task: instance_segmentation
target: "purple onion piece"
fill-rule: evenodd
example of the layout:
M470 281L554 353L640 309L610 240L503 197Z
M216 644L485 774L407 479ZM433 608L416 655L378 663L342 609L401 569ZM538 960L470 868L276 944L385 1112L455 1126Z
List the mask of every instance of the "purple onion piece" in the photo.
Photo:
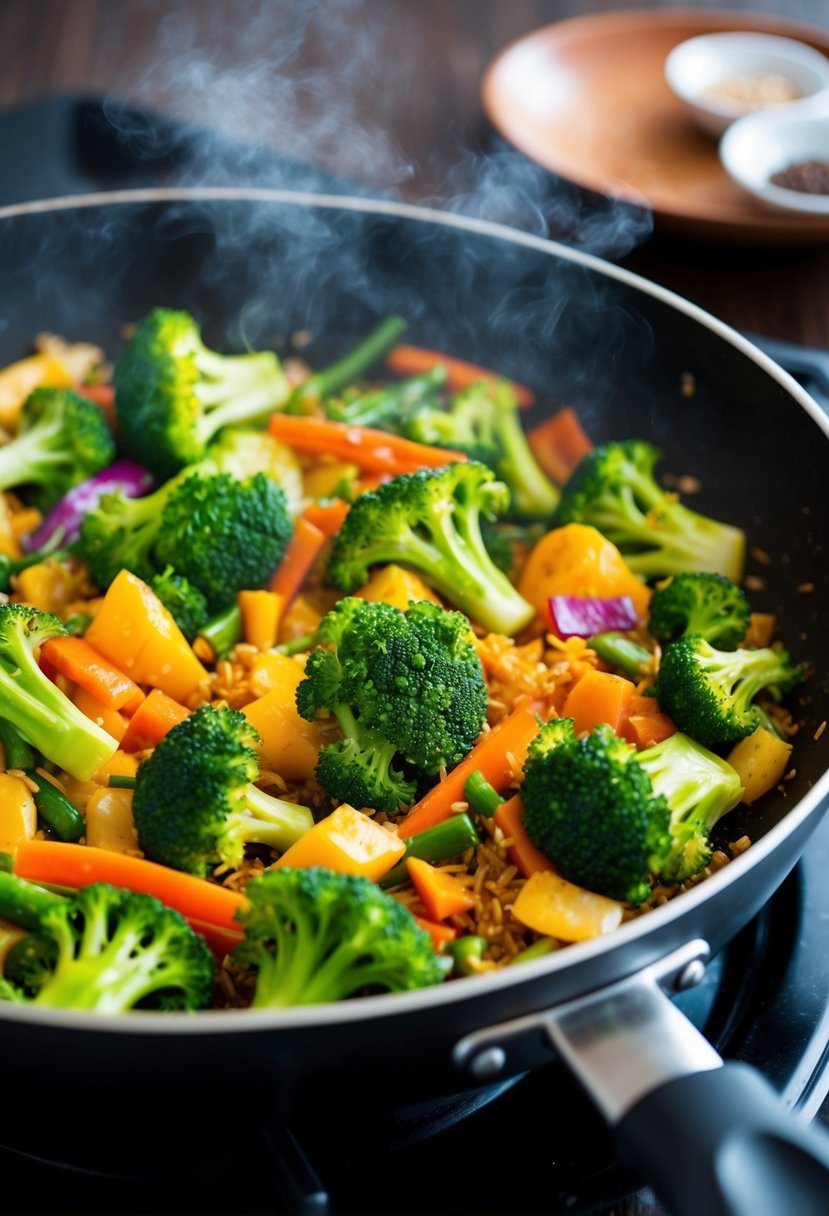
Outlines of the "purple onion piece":
M22 539L22 547L27 553L43 548L60 529L59 545L70 544L78 536L82 521L87 512L96 506L102 495L119 491L127 497L141 497L151 489L154 483L152 475L146 468L129 459L119 459L96 475L72 487L61 500L52 507L39 527Z
M574 636L586 638L611 630L628 630L637 627L638 619L631 597L627 595L601 598L556 595L549 597L550 614L556 634L563 638Z

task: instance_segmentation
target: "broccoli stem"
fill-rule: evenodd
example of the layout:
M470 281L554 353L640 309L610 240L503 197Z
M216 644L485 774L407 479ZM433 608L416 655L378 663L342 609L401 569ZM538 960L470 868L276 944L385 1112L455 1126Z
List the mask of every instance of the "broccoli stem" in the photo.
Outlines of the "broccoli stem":
M29 430L18 434L11 442L0 448L0 489L41 481L48 476L49 467L67 462L61 418L57 415L53 418L40 421Z
M511 506L520 516L531 519L546 519L552 515L560 501L561 494L539 466L533 454L517 411L501 411L498 423L498 474L511 488Z
M315 633L311 633L292 639L291 641L279 644L274 649L279 653L285 655L290 656L310 650L315 640Z
M34 799L38 815L63 841L72 842L78 841L85 831L85 819L62 791L35 769L29 768L26 772L26 777L38 787L34 795Z
M0 866L0 919L8 921L29 932L36 932L41 926L41 919L48 910L62 903L63 897L19 878L9 871Z
M391 316L382 320L367 337L341 359L311 376L295 388L285 407L287 413L306 413L312 406L348 386L358 379L396 343L407 327L403 318Z
M554 938L548 937L544 937L533 943L528 947L514 956L509 961L509 965L519 964L537 959L555 951L559 948L559 944Z
M133 776L114 774L110 774L107 781L108 788L112 788L135 789L137 782L137 778Z
M266 793L253 784L249 784L227 820L222 834L225 841L232 841L241 850L246 843L257 843L284 852L313 826L312 812L306 807L280 799Z
M467 849L480 843L480 839L470 818L466 813L455 814L440 823L408 838L405 852L397 865L382 878L379 884L383 890L408 881L407 858L414 857L435 864L463 854Z
M80 780L88 780L117 749L117 741L79 710L41 671L30 648L24 644L14 646L15 667L11 666L11 655L0 661L0 716L11 722L22 738L48 759Z
M476 812L487 818L492 817L504 801L495 789L483 776L479 770L475 770L467 779L464 786L464 797Z
M458 975L467 976L477 974L479 968L475 965L481 963L489 943L486 938L476 935L466 935L445 944L445 951L453 959L453 973Z
M654 658L650 651L629 639L617 634L609 632L593 636L586 644L602 659L632 677L641 677Z
M221 355L206 348L197 355L196 365L204 378L193 389L204 410L195 425L196 433L203 446L220 430L235 423L254 423L264 420L281 405L287 394L287 385L274 352L264 351L241 355Z

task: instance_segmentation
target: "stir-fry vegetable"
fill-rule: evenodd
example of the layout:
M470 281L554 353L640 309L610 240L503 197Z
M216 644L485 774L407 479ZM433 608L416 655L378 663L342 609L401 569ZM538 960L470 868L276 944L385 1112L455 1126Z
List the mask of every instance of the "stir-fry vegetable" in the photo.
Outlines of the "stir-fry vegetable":
M657 449L642 435L594 446L571 405L526 429L520 410L534 393L484 368L400 341L406 323L390 316L327 367L298 369L268 351L236 355L210 350L189 313L159 307L139 321L108 379L98 351L94 392L40 365L8 374L19 391L0 468L0 762L0 1000L111 1012L290 1006L452 983L605 934L729 860L716 824L741 801L748 807L786 778L796 726L783 703L805 673L777 637L774 617L753 612L740 582L747 539L739 528L695 513L656 480Z

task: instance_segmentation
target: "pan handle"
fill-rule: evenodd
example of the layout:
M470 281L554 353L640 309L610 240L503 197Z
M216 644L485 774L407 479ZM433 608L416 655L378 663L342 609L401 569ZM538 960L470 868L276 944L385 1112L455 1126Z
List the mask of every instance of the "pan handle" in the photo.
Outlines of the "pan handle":
M618 1154L650 1181L676 1216L777 1216L784 1211L803 1216L824 1216L829 1210L829 1137L786 1110L776 1092L751 1067L725 1062L663 991L656 970L651 969L547 1013L545 1022L549 1040L582 1082L611 1125Z

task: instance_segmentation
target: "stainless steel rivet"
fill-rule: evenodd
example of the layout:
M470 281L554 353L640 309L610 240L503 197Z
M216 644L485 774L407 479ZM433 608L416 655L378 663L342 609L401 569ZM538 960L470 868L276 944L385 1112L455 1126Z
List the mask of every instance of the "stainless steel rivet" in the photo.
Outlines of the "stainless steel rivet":
M498 1076L506 1065L507 1059L506 1053L501 1046L493 1046L482 1050L475 1055L469 1065L469 1070L477 1079L488 1080Z
M705 964L701 959L695 959L687 964L679 973L675 982L675 987L677 991L685 991L694 987L701 982L704 977L706 969Z

